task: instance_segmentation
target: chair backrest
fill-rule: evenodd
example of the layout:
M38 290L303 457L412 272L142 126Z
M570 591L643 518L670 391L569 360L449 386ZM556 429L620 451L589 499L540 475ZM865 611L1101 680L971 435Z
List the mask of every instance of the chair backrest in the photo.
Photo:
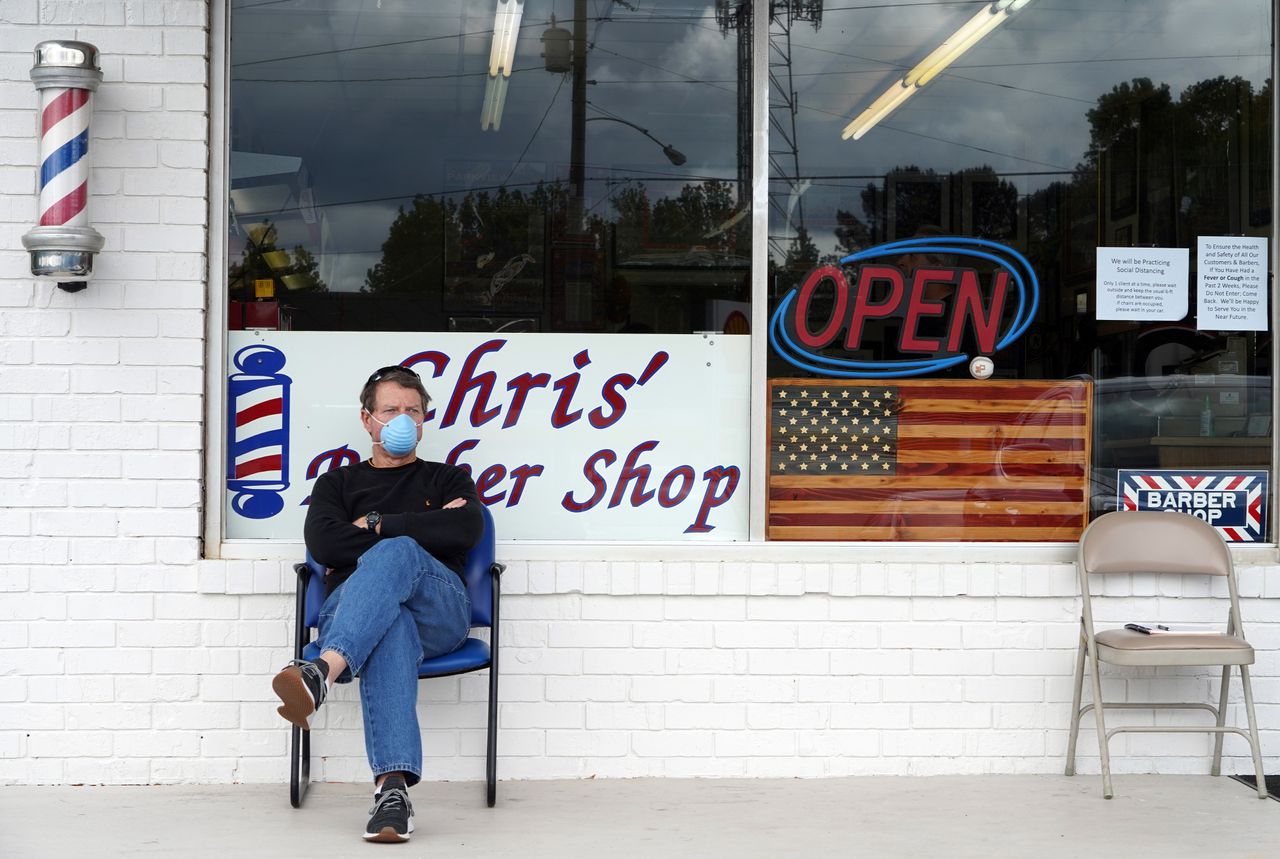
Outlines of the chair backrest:
M1189 514L1171 511L1113 511L1094 520L1081 535L1078 552L1078 571L1081 595L1081 618L1086 636L1092 639L1094 632L1089 579L1091 574L1121 574L1132 573L1222 576L1226 578L1229 601L1228 632L1242 634L1237 589L1229 550L1222 536L1205 521Z
M482 503L481 510L483 521L483 531L478 542L467 554L464 571L467 589L470 596L472 627L490 627L492 623L492 602L494 579L491 568L496 559L496 531L492 516L487 506Z
M1216 530L1205 521L1186 513L1153 511L1115 511L1098 517L1080 537L1079 560L1082 573L1097 574L1132 573L1188 574L1231 576L1232 562L1226 543Z
M467 553L464 570L464 577L471 604L471 627L490 627L492 623L492 601L494 581L491 569L496 559L496 533L493 519L487 507L482 504L483 529L479 542ZM312 572L307 588L304 611L304 623L309 629L318 626L320 610L326 596L326 590L323 583L325 568L314 560L308 551L305 559Z

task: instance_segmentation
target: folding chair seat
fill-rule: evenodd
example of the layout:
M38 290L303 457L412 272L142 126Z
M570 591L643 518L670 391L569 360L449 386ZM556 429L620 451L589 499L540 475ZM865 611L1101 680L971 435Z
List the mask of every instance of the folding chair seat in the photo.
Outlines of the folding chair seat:
M1105 799L1113 797L1108 746L1110 736L1122 732L1207 732L1215 735L1211 775L1220 775L1223 737L1227 732L1243 735L1250 744L1260 798L1267 798L1248 664L1254 663L1254 649L1245 639L1240 615L1237 585L1229 550L1219 533L1202 519L1183 513L1148 511L1117 511L1101 516L1088 526L1080 538L1077 563L1081 593L1081 622L1065 775L1074 775L1077 738L1082 717L1091 709L1095 715ZM1226 632L1149 634L1124 628L1095 631L1089 578L1094 575L1136 574L1225 577L1229 601ZM1218 706L1202 702L1172 703L1102 702L1099 665L1102 661L1124 666L1222 666ZM1205 709L1215 716L1214 726L1142 725L1105 728L1105 709ZM1225 724L1231 667L1239 669L1249 730ZM1081 706L1085 662L1089 665L1093 703Z
M453 652L424 660L419 667L419 679L443 677L489 668L486 765L487 805L493 807L496 801L496 749L500 598L500 576L506 566L495 561L495 530L491 513L482 505L484 528L480 541L467 555L464 573L471 604L471 627L490 629L489 642L470 636ZM320 647L313 639L325 597L324 569L308 555L306 562L294 565L297 577L294 655L299 659L311 659L320 655ZM310 732L293 726L290 753L290 800L294 809L301 806L310 783Z

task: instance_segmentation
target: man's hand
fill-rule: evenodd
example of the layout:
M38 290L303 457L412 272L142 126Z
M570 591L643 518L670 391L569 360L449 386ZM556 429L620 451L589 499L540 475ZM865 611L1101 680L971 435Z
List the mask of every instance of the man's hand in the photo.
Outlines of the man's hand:
M361 516L351 524L363 530L368 530L367 522L365 516ZM380 522L375 529L375 533L380 534L381 524Z
M442 509L456 509L465 506L466 500L462 498L455 498L444 505Z

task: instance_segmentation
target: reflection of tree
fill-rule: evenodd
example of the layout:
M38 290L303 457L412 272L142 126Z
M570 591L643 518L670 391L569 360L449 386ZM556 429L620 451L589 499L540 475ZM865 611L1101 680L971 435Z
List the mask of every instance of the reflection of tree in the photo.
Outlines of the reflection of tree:
M1016 186L1004 179L989 165L962 170L958 177L965 192L968 215L967 231L970 235L981 238L1018 241L1019 196Z
M695 184L686 184L675 198L665 197L651 203L646 188L638 185L625 187L614 195L612 205L616 214L616 252L618 259L625 260L646 249L658 247L688 249L695 246L728 254L748 245L750 222L737 207L735 184L719 180L708 180Z
M1134 243L1173 246L1191 243L1196 235L1243 232L1248 225L1240 223L1242 184L1237 165L1248 165L1248 182L1265 174L1269 185L1270 142L1270 80L1257 93L1245 78L1220 76L1190 84L1175 101L1168 85L1141 78L1119 84L1098 98L1097 105L1086 113L1091 127L1090 146L1071 184L1094 183L1099 170L1109 183L1099 194L1099 210L1105 220L1138 215Z
M1090 148L1085 154L1084 167L1096 170L1099 160L1099 154L1135 137L1144 119L1155 119L1172 105L1168 84L1155 86L1149 78L1137 78L1132 81L1119 84L1098 98L1097 106L1089 110L1086 115L1091 125Z
M836 258L841 258L864 249L872 244L873 239L871 231L867 224L851 212L839 208L836 213L836 219L837 225L834 231L837 251Z
M539 184L529 192L501 187L495 192L469 192L458 201L417 194L407 210L401 206L382 245L382 259L367 272L362 291L373 293L411 293L438 292L444 282L447 263L467 262L474 270L496 271L509 260L536 246L542 262L543 218L552 213L563 213L567 208L568 188L560 184Z
M382 246L382 258L374 267L368 270L362 291L374 293L401 293L418 292L440 283L443 271L444 227L446 217L452 217L447 208L449 204L424 195L417 195L407 211L403 206L389 228L388 235Z
M676 196L651 200L645 184L629 184L612 194L613 220L589 213L581 229L568 230L571 188L564 183L540 183L530 191L501 187L494 191L472 191L455 200L418 195L407 208L401 207L389 228L379 262L367 272L363 291L371 293L421 293L462 287L462 278L487 279L507 262L525 255L534 257L525 277L547 262L547 238L584 232L595 237L595 247L604 248L612 238L614 258L620 262L654 249L735 253L749 245L750 219L736 207L736 189L733 182L711 180L684 185Z
M277 247L278 233L275 225L269 221L252 229L247 239L240 261L230 264L228 274L229 290L233 296L253 297L255 280L271 280L275 285L275 293L328 292L328 287L319 275L319 262L315 255L302 245L295 246L291 252Z
M816 267L819 262L819 251L806 227L799 226L795 237L789 245L784 262L784 266L787 271L804 273Z

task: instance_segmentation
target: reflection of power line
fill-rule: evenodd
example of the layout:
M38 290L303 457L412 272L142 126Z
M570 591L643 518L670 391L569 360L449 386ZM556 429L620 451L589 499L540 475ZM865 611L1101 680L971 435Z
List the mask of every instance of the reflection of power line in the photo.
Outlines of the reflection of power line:
M900 133L935 141L948 145L972 150L1028 163L1052 168L1056 171L1070 171L1072 168L1021 156L1002 152L975 145L899 128L882 123L879 127L893 130ZM798 102L797 108L841 119L845 118L843 114L803 104Z
M420 44L437 41L460 39L467 36L479 36L487 34L490 30L462 33L453 33L445 35L424 37L345 48L333 49L286 56L236 62L231 63L231 67L235 68L272 63L357 52L361 51Z
M474 77L485 78L488 74L486 70L476 72L454 73L431 75L397 76L370 78L255 78L232 76L232 82L279 83L334 84L405 82L413 82ZM532 68L512 70L512 74L535 70Z
M295 2L295 0L264 0L264 2L242 4L236 5L232 5L232 11L239 11L274 5L279 5L284 3Z
M383 196L314 203L314 208L323 209L391 202L403 200L411 201L418 197L445 199L473 193L522 189L536 189L539 185L555 186L567 181L559 177L551 180L542 180L447 189L431 191L415 191ZM687 183L710 182L729 182L734 177L721 175L697 175L682 171L678 172L632 168L628 174L612 174L606 178L592 179L592 182L652 181L671 180ZM261 217L279 214L281 209L236 212L240 218Z
M947 71L950 78L1083 103L1094 104L1093 100L968 77L954 73L960 69L982 70L1020 67L1077 64L1092 64L1253 58L1268 59L1267 53L1219 55L1187 55L1156 57L1125 57L1083 60L1038 61L1022 63L996 63L953 66ZM412 75L369 78L264 78L232 77L233 82L276 83L361 83L410 82L487 76L487 71L431 75ZM847 77L857 75L882 75L887 71L904 71L910 68L905 65L877 61L842 52L802 45L793 47L833 55L879 63L882 68L817 72L793 72L792 78ZM726 84L734 83L733 79L708 79L683 76L678 78L656 79L593 79L591 83L598 86L615 85L662 85L691 83L708 85L727 90ZM643 62L597 46L596 49L633 62ZM543 70L540 66L513 70L512 74ZM670 74L679 74L662 68Z
M854 174L805 174L802 178L816 183L827 180L854 181L883 179L885 175L881 172L876 173ZM998 172L1001 178L1018 177L1065 176L1075 176L1075 170L1018 171L1002 171Z
M734 93L734 89L726 86L719 86L707 81L693 78L676 71L604 48L597 46L594 50L631 62L676 76L683 82L702 83L725 92Z
M1213 59L1268 58L1269 54L1261 53L1252 54L1232 53L1216 55L1184 55L1098 58L1059 60L1040 60L1020 62L955 65L949 67L948 74L954 70L1012 68L1031 66L1070 65L1083 65L1138 62L1179 61ZM910 70L908 66L828 48L823 48L812 45L795 45L797 49L847 58L875 64L879 69L816 73L812 76L872 73Z
M235 62L231 64L233 68L303 59L352 53L362 51L405 46L440 41L460 39L471 36L483 36L491 34L491 28L483 30L422 37L343 48L338 48L293 55ZM701 12L692 13L688 16L674 16L645 18L635 22L647 24L658 23L672 23L687 24L701 18ZM531 23L521 25L520 29L533 29L544 25ZM601 21L609 19L603 17L587 18L588 21Z
M516 169L522 162L534 140L537 136L551 110L555 103L562 88L565 79L562 75L555 91L551 98L543 116L533 131L520 154L510 169L502 184L505 185L510 179Z

